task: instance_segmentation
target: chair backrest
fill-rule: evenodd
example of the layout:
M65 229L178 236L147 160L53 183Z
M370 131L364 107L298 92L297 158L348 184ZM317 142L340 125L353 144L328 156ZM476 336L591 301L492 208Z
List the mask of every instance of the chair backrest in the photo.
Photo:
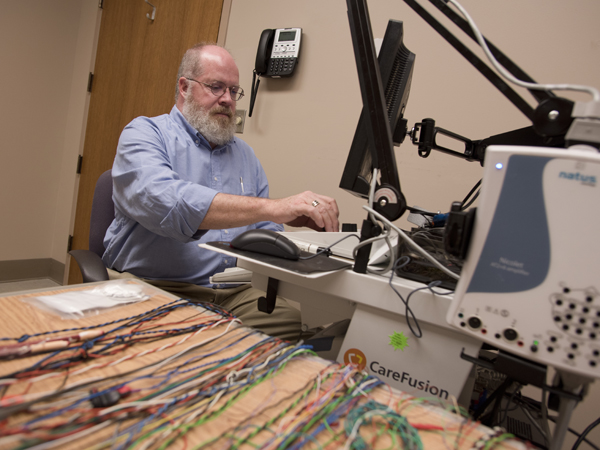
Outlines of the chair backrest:
M96 184L92 204L92 208L90 220L89 249L101 257L105 251L103 241L107 230L114 218L114 204L112 198L112 181L111 170L108 170L101 174Z

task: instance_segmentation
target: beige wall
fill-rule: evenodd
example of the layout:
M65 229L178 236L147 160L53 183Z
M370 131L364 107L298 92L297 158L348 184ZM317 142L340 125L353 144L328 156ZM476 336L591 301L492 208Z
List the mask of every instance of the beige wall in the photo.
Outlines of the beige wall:
M282 197L307 189L335 197L339 203L342 221L361 223L365 215L361 207L363 202L340 190L338 184L361 108L360 94L344 1L302 0L233 0L226 43L237 59L240 68L241 82L248 95L239 102L238 108L248 109L253 65L260 33L264 28L303 27L303 39L297 75L290 79L262 79L253 116L247 120L243 138L251 144L263 162L270 181L272 197ZM417 55L411 94L406 114L411 125L427 117L434 118L439 126L473 139L478 139L528 125L527 119L414 12L401 0L371 0L369 4L374 36L382 38L389 18L405 21L405 45ZM600 3L596 0L510 0L494 1L464 0L463 4L478 23L489 39L540 82L565 82L600 86L600 37L596 20L600 15ZM481 171L477 164L434 152L428 160L417 156L416 147L406 140L396 152L402 187L409 204L437 210L447 210L453 200L461 200L480 177Z
M92 66L98 15L98 0L1 0L0 6L0 58L2 65L0 72L0 151L2 158L0 169L0 209L3 219L0 225L0 261L50 258L65 263L76 176L77 156L81 147L85 121L87 76Z

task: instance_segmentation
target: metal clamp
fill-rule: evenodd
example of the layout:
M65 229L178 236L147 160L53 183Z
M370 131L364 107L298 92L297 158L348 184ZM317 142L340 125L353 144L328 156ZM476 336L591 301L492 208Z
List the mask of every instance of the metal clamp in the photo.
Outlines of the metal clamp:
M268 280L268 284L266 293L266 297L258 297L258 309L263 312L270 314L272 313L275 307L278 288L279 280L269 277Z

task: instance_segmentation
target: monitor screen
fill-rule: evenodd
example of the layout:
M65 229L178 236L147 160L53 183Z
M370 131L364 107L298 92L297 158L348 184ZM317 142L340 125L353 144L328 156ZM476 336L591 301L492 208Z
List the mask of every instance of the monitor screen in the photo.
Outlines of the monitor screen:
M393 145L400 145L407 133L406 121L403 117L409 94L415 56L403 45L403 26L401 21L389 20L378 58L376 58L366 0L347 0L349 19L363 103L363 107L340 183L341 188L359 197L368 198L374 168L379 169L380 176L378 182L380 192L389 193L385 188L391 189L392 193L391 197L397 196L396 203L390 206L390 199L386 198L386 208L379 211L391 220L395 220L403 214L406 208L406 204L401 192ZM379 209L376 202L374 208Z

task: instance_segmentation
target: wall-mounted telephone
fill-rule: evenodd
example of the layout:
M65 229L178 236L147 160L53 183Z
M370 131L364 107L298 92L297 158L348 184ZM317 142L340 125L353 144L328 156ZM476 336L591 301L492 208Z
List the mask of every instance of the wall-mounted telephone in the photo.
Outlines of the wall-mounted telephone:
M260 77L277 78L288 77L293 74L297 64L300 48L302 28L284 28L282 29L265 29L261 34L258 46L254 70L250 103L249 117L251 117L260 79Z
M297 62L300 49L301 37L301 28L287 28L283 29L267 29L262 31L256 56L255 69L258 75L265 77L277 78L291 76L295 68Z

